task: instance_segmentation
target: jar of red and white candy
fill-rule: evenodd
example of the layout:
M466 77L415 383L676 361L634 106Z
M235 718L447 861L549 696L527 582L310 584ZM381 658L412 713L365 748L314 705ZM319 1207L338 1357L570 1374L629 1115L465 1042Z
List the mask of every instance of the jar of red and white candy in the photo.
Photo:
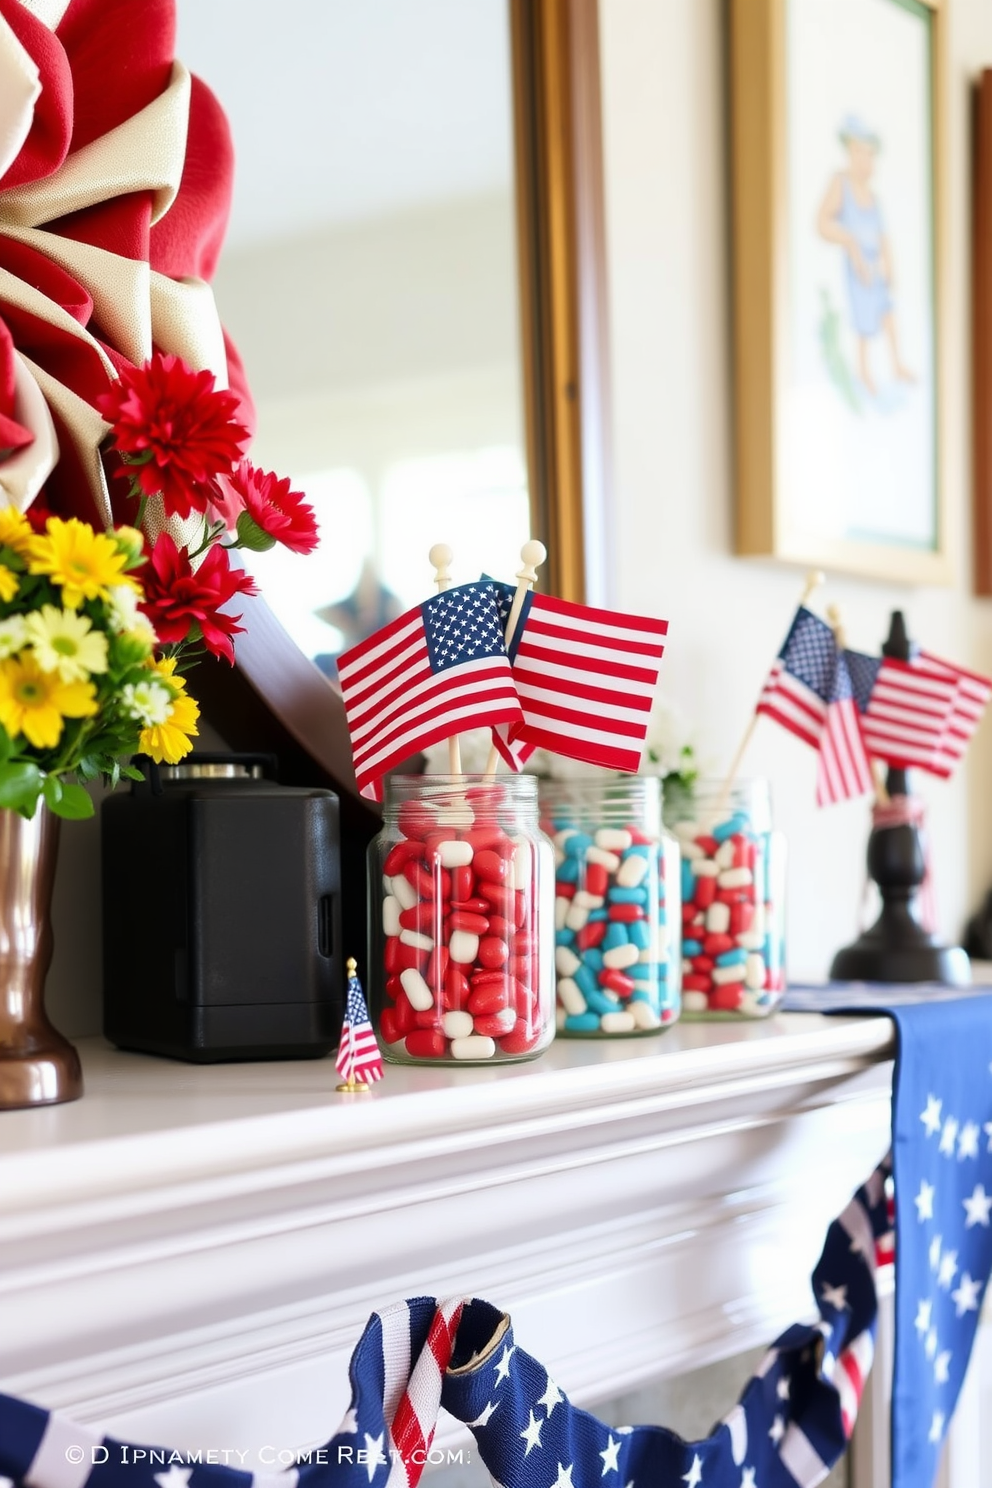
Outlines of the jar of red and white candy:
M666 809L666 818L681 846L683 1013L685 1017L762 1017L774 1010L784 994L784 837L772 830L768 781L758 779L735 782L729 789L725 782L698 782Z
M552 846L539 829L535 776L394 776L387 781L383 829L369 849L370 977L384 1057L401 1063L496 1063L538 1056L553 1038L554 870Z
M556 870L556 917L557 1027L563 1035L595 1037L657 1033L679 1015L680 943L679 849L674 839L662 830L660 784L656 777L599 777L541 781L541 825L554 842Z

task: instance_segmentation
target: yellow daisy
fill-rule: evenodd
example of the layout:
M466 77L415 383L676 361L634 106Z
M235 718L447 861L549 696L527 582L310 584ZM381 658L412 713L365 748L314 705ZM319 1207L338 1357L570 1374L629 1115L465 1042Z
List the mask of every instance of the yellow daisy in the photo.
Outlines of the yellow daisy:
M57 674L42 672L30 653L20 658L10 658L0 663L0 722L12 739L22 733L35 748L55 748L61 736L65 717L80 718L94 715L98 710L93 684L86 682L63 683Z
M7 603L16 596L19 585L18 576L10 569L0 562L0 601Z
M52 516L46 524L46 534L32 538L29 548L29 568L31 573L47 575L62 588L63 602L68 609L77 610L84 600L106 599L112 586L132 585L136 582L125 573L127 557L112 537L96 532L87 524L73 518L66 520Z
M33 536L33 531L26 517L13 506L0 508L0 546L7 546L15 552L26 556Z
M140 734L139 748L157 763L177 764L192 748L192 737L198 734L197 721L199 714L198 704L186 692L186 680L175 672L176 662L174 658L161 658L153 663L152 670L165 680L175 696L166 722L144 728Z
M86 680L92 674L106 672L108 664L108 645L106 635L92 627L90 620L71 609L61 610L51 605L43 605L40 610L30 613L26 618L27 637L32 646L37 664L46 673L56 672L62 681L68 683Z

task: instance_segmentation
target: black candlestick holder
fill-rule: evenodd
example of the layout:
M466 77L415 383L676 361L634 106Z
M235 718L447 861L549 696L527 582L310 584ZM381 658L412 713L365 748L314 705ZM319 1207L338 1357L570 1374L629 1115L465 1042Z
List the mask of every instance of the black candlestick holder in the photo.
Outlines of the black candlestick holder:
M831 980L894 983L934 982L954 986L967 985L971 979L969 957L960 946L944 946L922 926L917 909L919 894L926 872L926 858L919 824L909 819L899 823L874 825L868 838L867 865L869 876L877 884L883 904L876 923L835 955L830 972ZM883 656L906 661L910 660L910 644L902 611L892 612L889 636L882 648ZM890 766L885 786L891 799L910 796L907 770Z

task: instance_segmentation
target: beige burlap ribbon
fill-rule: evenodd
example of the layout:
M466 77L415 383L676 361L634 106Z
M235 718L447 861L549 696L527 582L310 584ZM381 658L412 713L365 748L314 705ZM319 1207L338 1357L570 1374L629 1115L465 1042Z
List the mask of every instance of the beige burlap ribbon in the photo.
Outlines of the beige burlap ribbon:
M185 155L190 102L190 76L176 60L166 91L130 119L67 157L61 166L45 179L0 191L0 234L37 249L75 278L90 294L101 325L123 355L139 365L156 349L181 356L194 369L210 369L219 388L229 385L224 341L211 288L199 278L175 280L152 271L148 264L44 230L46 225L69 214L131 192L153 192L153 223L167 213L178 191ZM50 410L55 408L77 448L100 522L111 521L110 499L99 451L109 427L89 404L26 357L17 355L14 417L34 433L34 442L0 464L0 494L22 511L31 503L60 456ZM41 91L37 66L0 15L0 182L27 138ZM113 378L114 367L96 339L57 303L15 275L0 269L0 296L90 346ZM199 529L199 519L165 521L155 500L146 510L146 526L152 539L165 525L181 546ZM41 22L55 30L69 0L21 0Z

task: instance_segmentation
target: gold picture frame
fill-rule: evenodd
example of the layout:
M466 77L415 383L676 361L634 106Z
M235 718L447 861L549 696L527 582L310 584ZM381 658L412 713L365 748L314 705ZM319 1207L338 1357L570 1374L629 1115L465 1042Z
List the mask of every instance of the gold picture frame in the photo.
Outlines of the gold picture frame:
M840 11L813 0L729 0L733 200L737 551L903 583L949 584L955 579L949 553L941 402L946 253L942 241L943 65L946 19L944 0L859 0ZM867 54L858 57L836 29L854 19L862 22ZM874 60L870 49L894 38L914 65L895 67L890 49ZM900 343L900 294L907 308L909 354ZM870 184L876 157L890 169L877 189ZM889 207L898 235L893 275L888 223ZM814 40L818 87L804 87L804 66L814 66ZM900 252L910 271L906 287L898 285ZM875 104L880 126L859 100ZM823 36L813 35L828 10Z

